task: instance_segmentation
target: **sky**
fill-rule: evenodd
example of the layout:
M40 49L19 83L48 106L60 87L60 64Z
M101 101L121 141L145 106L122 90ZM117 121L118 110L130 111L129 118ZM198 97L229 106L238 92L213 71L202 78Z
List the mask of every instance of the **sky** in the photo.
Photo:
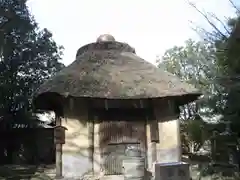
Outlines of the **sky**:
M208 24L205 19L184 0L100 0L29 0L28 5L31 12L34 16L40 27L49 29L53 34L54 40L59 44L64 46L63 64L68 65L74 61L77 49L86 44L95 42L98 36L102 34L110 34L114 36L117 41L125 42L135 48L138 55L151 63L155 64L157 56L162 56L166 50L176 45L183 45L184 41L190 38L197 40L199 39L198 35L192 30L193 25L188 21L192 21L199 26L209 29ZM194 0L199 9L209 12L213 12L221 19L234 15L234 11L228 0Z

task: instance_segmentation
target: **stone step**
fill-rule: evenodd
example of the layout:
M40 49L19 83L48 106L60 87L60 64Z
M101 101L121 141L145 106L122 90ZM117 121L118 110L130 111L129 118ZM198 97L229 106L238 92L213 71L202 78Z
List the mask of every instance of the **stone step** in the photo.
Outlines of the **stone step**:
M104 176L99 179L101 180L124 180L124 176L122 175L107 175L109 176Z

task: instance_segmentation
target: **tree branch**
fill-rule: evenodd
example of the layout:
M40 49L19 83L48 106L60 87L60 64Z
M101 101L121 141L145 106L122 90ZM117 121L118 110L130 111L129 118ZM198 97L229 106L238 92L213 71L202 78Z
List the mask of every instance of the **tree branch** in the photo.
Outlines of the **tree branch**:
M220 35L226 39L227 38L226 35L225 35L217 28L213 22L209 20L208 16L199 10L194 3L193 3L188 0L187 0L188 4L192 7L206 19L207 21L215 30L216 31L220 34L222 34Z
M220 23L228 34L229 36L231 33L226 26L215 14L211 13L208 13L219 22L220 22Z
M240 15L240 10L238 8L233 2L232 0L228 0L231 4L237 11Z

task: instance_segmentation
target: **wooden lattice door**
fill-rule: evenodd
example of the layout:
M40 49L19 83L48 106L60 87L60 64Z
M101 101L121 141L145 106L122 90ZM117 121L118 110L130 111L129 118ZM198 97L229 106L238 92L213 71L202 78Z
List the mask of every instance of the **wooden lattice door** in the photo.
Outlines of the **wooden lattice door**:
M105 174L109 175L112 174L122 174L122 159L127 157L126 151L129 146L135 146L140 153L141 156L145 157L146 148L145 143L146 145L146 138L145 125L146 119L144 111L138 110L126 110L113 109L109 110L102 110L98 114L98 118L100 121L100 127L99 131L100 139L100 143L102 162L105 170Z

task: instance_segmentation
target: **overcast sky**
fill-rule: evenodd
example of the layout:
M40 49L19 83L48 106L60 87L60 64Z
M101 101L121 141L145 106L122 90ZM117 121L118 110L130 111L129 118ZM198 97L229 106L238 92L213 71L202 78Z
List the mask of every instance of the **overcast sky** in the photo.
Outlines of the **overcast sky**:
M155 63L157 55L161 55L169 48L175 45L181 45L189 38L198 39L197 35L191 28L189 20L193 21L199 25L208 28L207 24L203 17L187 4L185 0L100 0L29 0L28 5L31 11L41 28L47 28L53 33L55 41L59 44L65 47L63 63L67 65L73 62L78 48L88 43L94 42L100 34L108 33L113 35L117 41L126 42L135 48L138 55L150 62ZM234 12L228 0L195 0L199 8L209 12L213 12L222 19L226 16L233 16Z

